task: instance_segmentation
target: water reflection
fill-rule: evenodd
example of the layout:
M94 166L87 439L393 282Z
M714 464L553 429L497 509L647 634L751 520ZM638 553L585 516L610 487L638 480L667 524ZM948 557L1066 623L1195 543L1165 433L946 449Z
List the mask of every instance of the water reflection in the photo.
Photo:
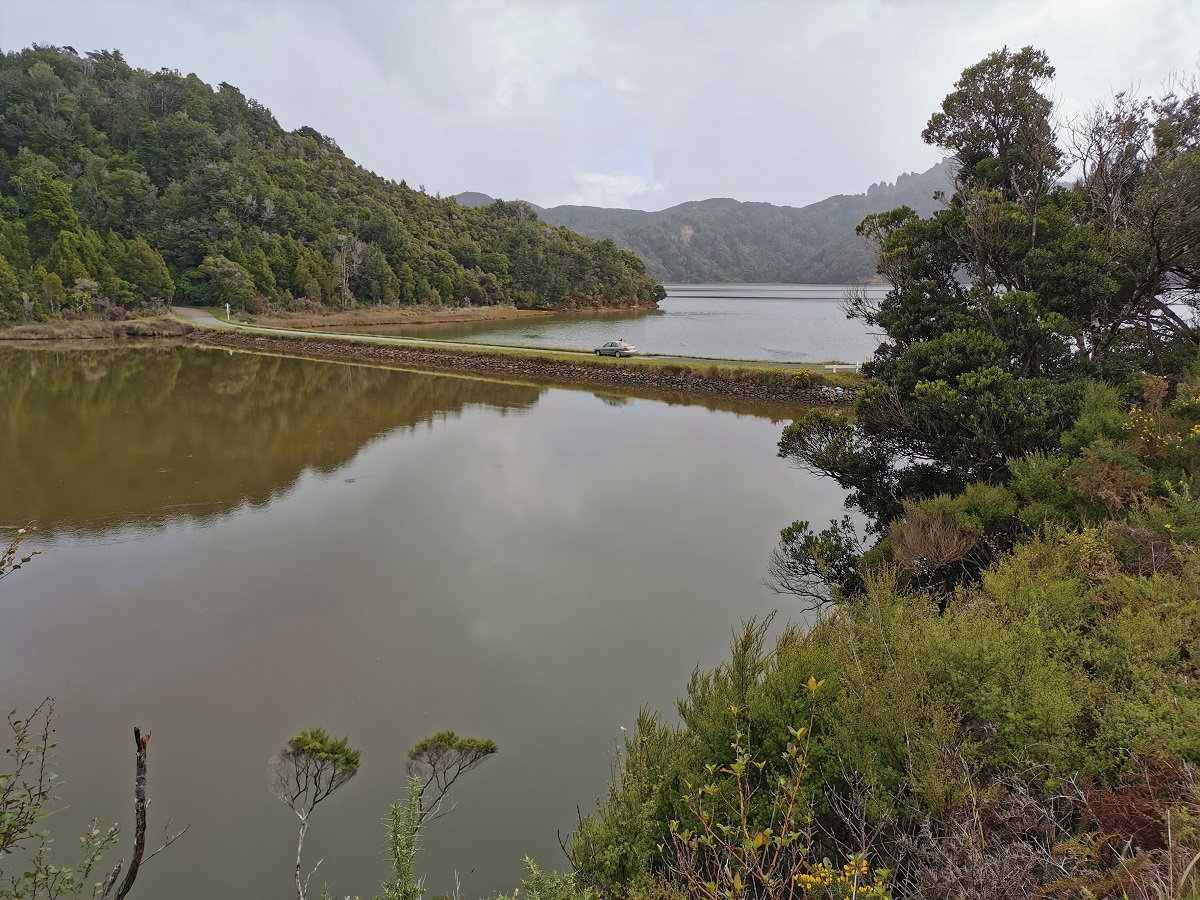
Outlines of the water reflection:
M524 854L561 869L557 838L605 787L612 740L645 703L668 713L693 669L723 660L730 627L744 617L766 615L782 602L761 584L764 563L781 527L797 517L821 522L837 514L843 497L835 485L789 468L776 455L779 426L765 419L593 392L549 389L158 345L138 350L1 354L0 449L5 465L3 520L39 519L54 530L36 563L0 583L0 703L27 710L48 693L60 698L60 766L71 808L53 821L64 855L92 814L129 825L130 725L155 728L151 815L156 837L166 816L193 829L138 878L146 896L198 900L229 895L287 900L296 821L265 789L265 761L292 733L318 725L349 736L364 752L364 770L319 814L307 843L334 895L372 896L384 871L379 820L404 788L403 753L424 735L446 728L497 740L501 752L457 791L458 809L432 825L418 862L433 895L450 891L459 872L466 897L494 896L517 885Z
M596 393L594 395L608 406L623 406L628 405L633 402L633 398L625 396Z
M56 350L0 349L0 458L5 460L6 489L0 492L0 524L37 520L44 532L105 530L131 523L154 524L173 517L205 518L226 513L242 504L261 505L287 490L305 470L334 473L375 437L461 413L468 404L484 404L506 413L529 409L537 401L543 388L362 367L312 363L288 358L207 350L186 346L157 347L149 349Z

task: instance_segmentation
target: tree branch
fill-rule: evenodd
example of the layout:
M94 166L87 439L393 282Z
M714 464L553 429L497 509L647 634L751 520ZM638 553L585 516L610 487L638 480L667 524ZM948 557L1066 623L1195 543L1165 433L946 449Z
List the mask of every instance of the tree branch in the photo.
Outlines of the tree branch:
M170 823L169 819L164 827L164 831L167 835L164 844L145 857L143 863L147 862L172 844L190 829L190 823L181 830L173 835L169 833Z
M129 867L125 878L117 892L115 900L123 900L132 888L137 876L145 849L147 770L148 745L151 735L149 730L143 737L139 727L135 726L134 731L136 754L135 799L135 822L134 845Z

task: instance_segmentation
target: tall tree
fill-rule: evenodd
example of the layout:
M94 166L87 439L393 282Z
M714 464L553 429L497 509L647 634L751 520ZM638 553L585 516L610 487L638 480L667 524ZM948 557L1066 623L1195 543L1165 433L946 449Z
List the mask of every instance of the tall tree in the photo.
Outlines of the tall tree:
M847 312L885 335L867 371L870 381L857 398L854 421L817 410L786 428L779 445L780 455L811 471L834 477L849 493L847 502L865 514L868 528L882 538L924 498L961 491L973 482L1003 484L1010 476L1009 461L1032 452L1053 452L1079 412L1087 379L1129 380L1150 364L1162 371L1195 363L1200 327L1179 311L1179 304L1200 307L1200 94L1171 95L1157 102L1132 103L1122 98L1087 121L1078 163L1084 177L1072 189L1058 184L1064 159L1052 121L1053 105L1044 92L1054 73L1044 53L1028 48L997 51L966 70L922 134L951 153L957 168L955 189L942 210L923 220L907 207L868 216L860 226L891 289L881 301L862 293L847 299ZM815 534L806 522L786 528L773 562L773 578L780 589L812 597L795 586L813 586L825 598L856 583L845 565L862 551L845 522Z
M1061 169L1061 158L1052 121L1053 103L1043 92L1056 74L1045 53L1027 46L1015 54L1006 47L963 71L954 91L946 97L939 112L934 113L921 135L924 141L949 151L958 162L959 195L980 190L996 190L1003 200L1017 200L1027 215L1031 230L1031 239L1036 239L1038 205L1051 189Z

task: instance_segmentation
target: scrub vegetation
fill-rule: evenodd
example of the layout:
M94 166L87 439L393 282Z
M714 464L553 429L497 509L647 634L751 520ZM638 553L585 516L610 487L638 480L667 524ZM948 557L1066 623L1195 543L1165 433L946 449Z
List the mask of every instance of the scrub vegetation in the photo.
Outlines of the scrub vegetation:
M581 879L599 896L1006 898L1195 898L1198 894L1200 729L1200 324L1200 92L1186 83L1152 100L1119 95L1059 132L1048 95L1054 71L1043 52L999 50L966 71L922 135L954 158L955 189L929 219L906 207L869 216L860 226L891 289L885 298L850 297L846 311L885 334L850 417L818 408L784 429L779 455L843 485L852 514L819 531L803 520L786 527L769 566L772 586L817 613L813 627L750 622L735 632L730 659L713 671L695 671L673 725L647 710L618 752L618 775L594 813L581 819L568 848Z

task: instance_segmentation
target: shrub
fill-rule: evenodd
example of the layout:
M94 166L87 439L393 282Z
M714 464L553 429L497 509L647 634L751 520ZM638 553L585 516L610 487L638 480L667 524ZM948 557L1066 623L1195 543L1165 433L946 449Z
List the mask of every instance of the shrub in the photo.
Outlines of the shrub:
M797 799L811 809L813 859L864 851L876 865L902 862L893 849L902 838L918 841L927 827L933 844L956 859L956 882L1002 885L1044 884L1059 863L1093 886L1112 874L1113 858L1060 855L1046 856L1048 844L1016 823L1053 813L1058 841L1083 840L1089 827L1083 796L1071 786L1084 779L1103 816L1105 798L1161 763L1169 773L1200 761L1200 550L1174 544L1175 570L1142 578L1120 565L1122 549L1108 526L1075 531L1048 525L984 568L979 581L954 587L950 601L908 587L886 566L867 573L859 602L839 607L808 630L789 624L768 647L765 623L751 623L735 634L729 659L712 671L695 673L679 706L683 727L673 730L644 715L599 810L582 822L572 839L573 850L587 848L586 883L613 897L668 873L679 883L678 856L664 822L699 835L695 793L731 765L730 748L753 740L752 764L767 787L788 776L786 727L811 719L804 786ZM987 489L960 504L933 503L965 531L970 523L995 522L1014 509L1013 497ZM747 803L750 838L771 826L772 802ZM972 822L986 852L982 858L955 841L956 823ZM820 704L808 703L808 679L825 681ZM1132 828L1117 835L1145 854L1142 832ZM1041 841L1038 856L1020 849L1029 841ZM713 799L732 797L719 782ZM1126 828L1110 815L1104 822Z

